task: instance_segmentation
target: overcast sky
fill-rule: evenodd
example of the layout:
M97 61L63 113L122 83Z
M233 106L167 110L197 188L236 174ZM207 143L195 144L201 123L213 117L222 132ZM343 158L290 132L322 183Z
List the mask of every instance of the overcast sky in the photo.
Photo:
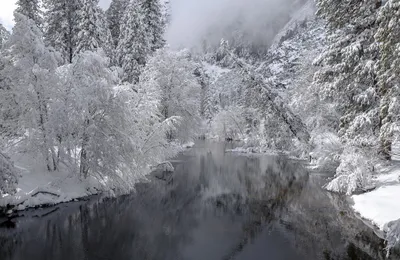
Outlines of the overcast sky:
M273 31L268 31L265 25L279 23L278 20L284 18L279 16L287 11L290 4L288 4L297 0L172 0L172 21L167 32L166 37L169 44L172 48L179 48L184 47L189 48L198 47L202 44L203 39L207 39L210 44L219 44L220 39L229 36L233 34L232 25L236 26L246 32L248 38L255 43L269 40L273 35Z
M0 21L6 28L10 30L14 24L13 19L13 12L15 8L15 4L17 0L0 0L1 1L0 14ZM112 0L100 0L100 6L101 6L105 9L107 9L111 1Z

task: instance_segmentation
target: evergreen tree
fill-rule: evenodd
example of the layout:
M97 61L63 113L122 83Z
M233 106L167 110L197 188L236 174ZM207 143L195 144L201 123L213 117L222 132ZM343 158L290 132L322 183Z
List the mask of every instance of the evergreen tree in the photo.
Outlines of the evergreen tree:
M114 49L113 40L111 32L109 28L109 24L107 19L106 14L99 6L97 6L98 12L97 21L96 19L98 32L100 36L101 48L104 50L108 57L114 59Z
M162 5L162 10L163 22L165 27L169 27L168 26L171 22L172 9L170 0L164 0L163 4Z
M112 1L109 8L106 12L106 16L108 21L108 27L110 30L113 40L114 46L117 48L120 34L121 19L122 20L124 13L129 4L129 0L112 0Z
M103 24L101 24L99 19L101 15L99 12L98 6L99 0L83 0L78 13L78 28L79 30L76 44L75 55L78 53L89 50L96 50L103 47L103 43L104 37L101 32L104 31Z
M381 54L378 66L379 82L379 93L382 98L380 105L379 115L381 128L380 131L380 146L382 154L386 156L389 160L391 156L391 149L395 136L396 130L398 133L398 125L400 113L399 97L400 95L400 14L400 0L389 0L381 10L378 17L379 27L376 38L379 43Z
M43 21L41 9L41 5L40 0L18 0L16 4L17 5L16 12L17 12L33 20L38 27L42 27L43 25Z
M377 90L377 76L375 68L379 55L379 50L374 40L374 35L376 31L376 22L380 1L358 1L354 0L343 2L331 0L321 0L317 2L318 14L328 22L329 36L327 48L317 60L316 63L324 66L316 73L314 82L320 86L320 95L322 99L329 100L336 104L336 108L341 114L339 134L345 142L349 142L361 147L370 147L376 145L377 137L379 133L379 121L378 117L379 97Z
M161 3L160 5L160 0L138 0L142 2L141 3L141 8L140 8L143 13L143 22L147 28L146 31L148 33L151 46L151 52L161 48L165 45L165 41L163 37L164 36L165 24L164 25L165 20L162 13L163 9Z
M144 23L144 18L140 8L139 2L133 0L130 4L122 20L119 44L116 51L116 57L118 65L123 68L124 72L123 80L129 82L138 82L140 74L146 63L147 58L151 51L151 44L147 32L147 28Z
M78 26L77 22L79 6L79 0L44 0L46 10L45 17L45 22L46 26L45 31L45 41L63 55L64 63L72 63L72 61L76 47L77 36L78 32Z
M0 23L0 50L4 44L7 40L9 38L10 34L4 26Z

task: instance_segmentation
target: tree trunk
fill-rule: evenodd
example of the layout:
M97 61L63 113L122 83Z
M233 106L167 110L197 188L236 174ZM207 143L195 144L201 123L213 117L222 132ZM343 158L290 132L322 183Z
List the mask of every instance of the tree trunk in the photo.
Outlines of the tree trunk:
M90 120L88 119L86 119L84 125L84 130L82 140L82 144L80 156L80 174L85 180L88 176L89 170L89 165L88 160L87 151L89 140L89 136L87 132L87 128L88 128L90 124Z
M381 138L380 143L381 143L380 152L384 158L384 159L389 160L391 160L392 146L392 140L389 138Z

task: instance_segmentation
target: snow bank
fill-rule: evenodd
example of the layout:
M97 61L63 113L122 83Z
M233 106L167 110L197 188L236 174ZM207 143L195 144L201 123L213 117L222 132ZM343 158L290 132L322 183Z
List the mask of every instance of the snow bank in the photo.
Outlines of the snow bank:
M353 209L363 218L370 221L385 233L385 237L387 241L387 246L389 249L399 244L400 240L400 205L399 201L400 195L400 168L395 168L387 173L376 176L373 181L378 188L372 191L358 195L353 195L352 198L354 202Z
M16 206L18 210L23 210L30 207L35 207L41 205L51 205L74 200L80 198L96 194L102 189L102 185L95 178L91 177L85 180L81 180L77 175L70 172L66 169L54 172L50 172L36 165L33 158L26 157L18 159L16 166L19 170L20 174L16 188L16 193L12 195L4 193L0 199L0 207L4 207L8 205Z
M353 209L357 212L364 218L372 221L372 223L382 230L383 230L386 224L392 221L400 219L400 204L398 198L400 198L400 184L396 185L384 186L370 192L359 195L353 195L354 204Z

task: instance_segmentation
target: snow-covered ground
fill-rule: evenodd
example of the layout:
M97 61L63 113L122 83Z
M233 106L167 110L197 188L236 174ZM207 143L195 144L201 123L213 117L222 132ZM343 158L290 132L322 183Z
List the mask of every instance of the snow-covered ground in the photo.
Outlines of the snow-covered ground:
M395 227L400 226L395 223L400 223L400 167L397 166L389 169L387 173L383 173L376 176L373 181L377 188L369 192L358 195L353 195L352 198L354 202L353 208L363 218L370 221L380 229L380 230L385 232L389 247L399 243L400 241L400 231Z
M22 210L33 207L44 205L52 205L81 199L85 197L102 193L110 196L114 194L112 181L106 178L100 179L91 176L86 179L81 179L78 174L74 171L65 167L58 171L52 172L47 171L43 165L38 162L37 158L25 154L23 155L14 155L11 159L15 162L15 166L18 171L18 183L16 187L17 192L12 195L0 193L0 209L8 205L15 206L17 210ZM158 166L153 167L149 166L148 172L144 172L143 176L150 172L156 168L160 168L164 171L175 171L170 161L160 163ZM193 142L188 142L181 145L180 151L191 148L196 144Z
M16 194L12 195L5 194L0 196L0 207L4 207L8 204L16 206L19 211L29 207L33 207L46 204L56 204L96 194L102 189L99 181L92 177L82 181L77 175L66 169L61 170L61 171L49 172L44 168L36 163L37 159L26 155L24 156L14 157L16 167L19 171L19 175Z

